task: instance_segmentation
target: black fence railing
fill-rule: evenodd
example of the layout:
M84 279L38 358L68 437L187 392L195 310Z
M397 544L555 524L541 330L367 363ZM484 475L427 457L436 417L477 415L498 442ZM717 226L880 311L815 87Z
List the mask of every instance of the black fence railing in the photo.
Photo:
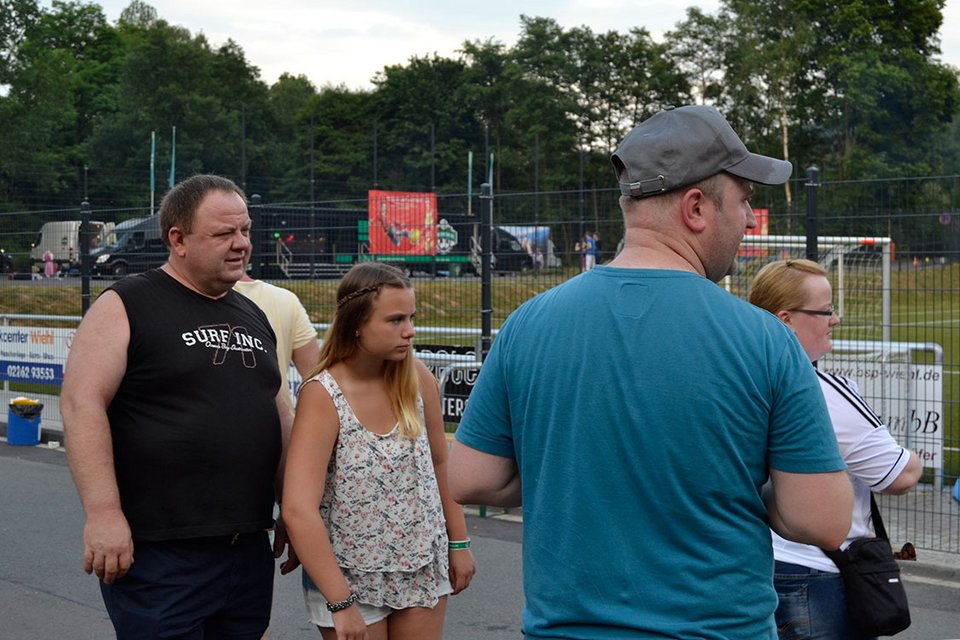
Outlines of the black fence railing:
M815 229L817 258L829 271L843 323L834 331L835 349L827 365L854 378L898 439L921 454L926 469L922 488L907 497L883 497L890 527L900 538L931 549L960 553L960 504L948 495L960 472L960 176L855 182L818 182L815 176L779 187L758 187L753 201L759 226L744 239L738 259L739 273L720 283L734 295L746 297L753 274L770 259L806 256L811 246L808 229ZM520 303L582 271L587 233L598 243L599 264L614 257L623 234L617 189L581 191L493 194L489 286L482 286L481 194L437 195L430 219L381 218L365 195L338 201L279 203L250 200L254 227L253 272L297 293L315 324L327 323L333 315L335 288L340 275L358 260L381 259L397 264L414 276L418 307L418 342L440 352L478 353L485 317L493 333ZM80 220L80 205L76 209L0 213L0 264L6 276L0 281L0 314L28 314L0 320L0 330L24 329L67 332L76 322L56 319L81 314L80 240L70 222ZM99 207L94 201L90 208L91 231L89 297L94 298L115 277L163 262L164 250L147 251L150 211ZM40 381L5 376L4 392L58 393ZM137 266L116 267L126 250L149 257ZM44 277L44 251L54 256L54 277ZM0 361L12 363L5 346ZM40 236L49 227L50 239Z

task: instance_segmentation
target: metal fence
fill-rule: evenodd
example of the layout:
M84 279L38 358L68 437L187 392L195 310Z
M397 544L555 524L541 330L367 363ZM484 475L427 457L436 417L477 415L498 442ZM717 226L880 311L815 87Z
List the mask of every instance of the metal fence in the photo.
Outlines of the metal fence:
M821 182L813 171L805 179L779 188L758 187L754 202L760 225L741 245L738 274L720 283L734 295L746 297L752 277L763 264L778 258L813 256L829 270L842 323L834 332L835 351L819 365L857 379L865 395L901 443L919 452L926 469L920 489L908 496L881 498L889 528L900 538L929 549L960 554L960 505L949 496L960 472L960 176L850 182ZM422 238L445 241L446 253L431 248L408 256L376 252L374 210L366 196L332 202L270 203L251 198L255 245L253 267L259 275L297 293L313 321L322 327L333 316L337 279L355 260L390 259L414 274L418 306L418 349L438 354L436 372L444 374L444 362L468 360L480 349L485 315L493 332L519 303L581 272L583 236L597 232L601 263L613 257L623 234L616 190L492 194L492 277L486 290L477 274L483 272L481 198L462 194L436 196L436 218L429 227L394 228L392 240ZM45 393L52 399L44 420L55 420L57 386L43 385L29 373L34 366L38 375L63 375L56 362L65 358L67 340L82 310L83 280L76 260L52 278L44 278L35 246L43 223L80 220L81 209L0 213L0 240L7 277L0 282L0 329L36 342L40 362L12 361L12 342L0 342L4 396ZM89 262L119 241L130 219L148 217L149 211L98 207L92 203L89 219L103 223ZM448 418L453 422L475 374L472 367L446 371L450 380ZM91 299L111 281L105 274L87 281ZM53 341L62 352L43 363L44 341Z

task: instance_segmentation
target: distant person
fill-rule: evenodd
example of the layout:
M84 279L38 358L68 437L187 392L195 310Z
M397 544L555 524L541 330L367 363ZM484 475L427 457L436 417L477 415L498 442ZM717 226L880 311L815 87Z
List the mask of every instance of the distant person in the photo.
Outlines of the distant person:
M790 178L791 164L749 152L723 117L712 107L690 106L663 110L633 129L611 157L619 179L625 227L625 247L611 264L596 267L523 304L505 321L481 370L457 432L450 459L450 491L459 503L523 507L524 635L528 638L776 638L771 525L786 538L836 549L849 530L852 493L815 374L797 340L781 322L714 284L733 270L740 239L756 222L749 201L754 183L779 184Z
M276 335L278 362L282 379L281 388L292 408L293 398L288 378L289 368L291 361L300 375L305 378L306 374L314 368L319 359L319 346L317 340L317 333L297 295L289 290L248 276L245 264L244 276L234 285L234 290L254 301L266 315Z
M303 565L305 598L310 617L326 640L357 638L440 640L442 634L447 595L462 592L469 584L476 568L461 507L448 494L446 478L447 448L437 382L425 365L413 356L415 297L411 281L396 268L367 261L354 266L342 279L337 294L337 312L322 345L320 362L301 387L286 471L283 509L293 544Z
M275 336L265 315L253 302L231 289L241 277L250 247L250 222L243 193L233 182L219 176L197 175L178 184L164 196L159 212L161 233L171 253L163 267L114 282L91 307L76 332L68 358L61 399L68 462L86 515L84 531L84 569L99 576L105 605L119 639L200 638L259 639L269 624L274 576L274 556L267 531L274 526L275 485L291 416L280 386ZM279 528L274 545L278 556L286 540Z
M10 273L14 271L13 259L11 255L5 252L5 249L0 248L0 272L5 273Z
M582 244L584 255L583 270L588 271L594 268L597 263L597 253L596 242L592 233L587 232L584 237Z
M594 231L593 234L595 257L595 264L602 264L603 255L602 250L601 237L599 231Z
M57 267L52 252L48 250L43 253L42 259L44 264L44 277L49 278L56 276L57 272Z
M845 548L855 539L871 535L871 492L901 494L913 489L922 474L922 465L917 455L896 442L881 419L861 396L856 381L817 370L817 377L826 400L836 437L854 488L852 525L841 548ZM775 562L774 586L780 599L775 618L782 639L860 638L848 618L843 584L837 566L818 547L789 541L772 531ZM794 332L809 359L814 362L832 349L832 331L840 322L834 311L831 286L825 268L806 258L773 262L763 267L753 281L749 298L750 302L774 314Z

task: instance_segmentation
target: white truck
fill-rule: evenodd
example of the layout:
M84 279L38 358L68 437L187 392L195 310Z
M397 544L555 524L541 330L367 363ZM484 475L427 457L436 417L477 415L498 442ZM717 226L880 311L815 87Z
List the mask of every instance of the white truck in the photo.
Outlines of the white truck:
M33 245L30 252L31 262L40 273L44 271L44 254L49 251L59 272L65 272L79 264L80 256L80 248L79 233L81 221L77 220L48 222L42 225L37 241ZM103 222L91 221L90 247L92 251L101 246L109 229Z

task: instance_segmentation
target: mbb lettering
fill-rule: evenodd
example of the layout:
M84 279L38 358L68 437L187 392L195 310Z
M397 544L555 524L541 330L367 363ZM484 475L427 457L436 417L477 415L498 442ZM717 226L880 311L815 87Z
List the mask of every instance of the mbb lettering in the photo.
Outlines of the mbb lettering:
M887 423L889 430L894 433L902 433L909 429L915 433L926 434L936 434L939 430L939 425L941 417L939 412L932 410L927 410L924 415L918 415L917 409L911 409L909 416L891 416Z
M936 433L939 428L940 414L935 411L927 411L925 420L921 422L921 418L917 416L917 412L914 408L911 412L910 422L914 425L914 431L920 433L929 434Z

